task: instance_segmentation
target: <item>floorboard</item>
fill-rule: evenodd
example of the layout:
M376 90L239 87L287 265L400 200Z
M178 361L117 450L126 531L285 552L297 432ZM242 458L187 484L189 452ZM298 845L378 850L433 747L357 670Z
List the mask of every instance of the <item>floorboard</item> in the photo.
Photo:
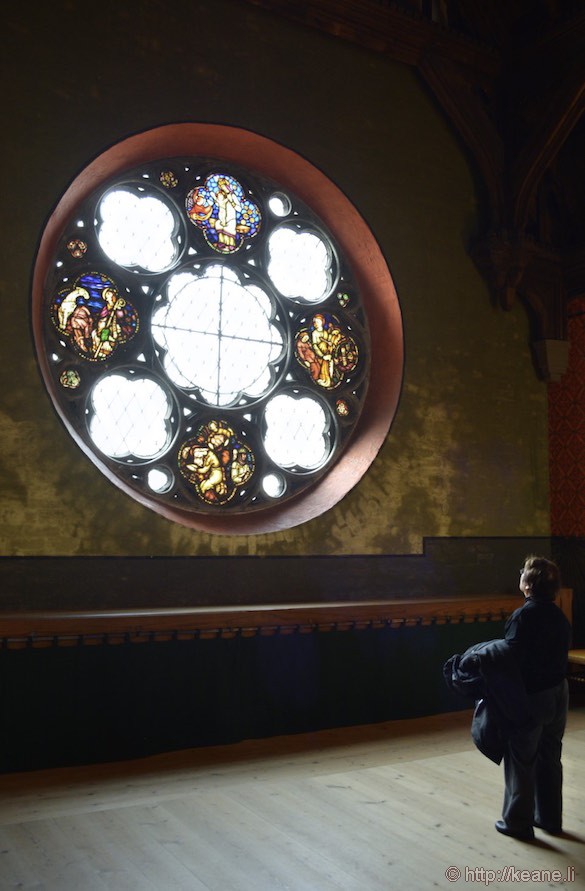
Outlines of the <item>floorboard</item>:
M474 747L469 734L470 712L464 712L165 754L135 761L0 776L0 891L19 888L41 891L384 891L400 888L532 887L585 888L585 765L585 707L571 708L564 746L565 790L565 836L555 839L538 831L535 844L522 843L497 834L492 826L500 811L503 785L502 769L484 758ZM553 869L567 877L565 881L546 881ZM530 881L522 881L520 870L530 871Z

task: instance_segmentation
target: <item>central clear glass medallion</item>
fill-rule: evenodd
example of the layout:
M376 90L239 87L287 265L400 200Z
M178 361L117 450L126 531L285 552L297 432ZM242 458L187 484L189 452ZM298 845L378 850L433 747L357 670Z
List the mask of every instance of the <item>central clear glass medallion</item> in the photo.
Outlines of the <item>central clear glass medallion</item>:
M280 325L274 320L274 308L268 295L259 286L249 283L243 284L235 271L220 265L210 265L200 272L182 271L172 275L166 286L166 301L153 312L152 333L155 341L164 351L163 365L170 380L181 389L199 390L203 399L213 406L233 405L243 394L252 398L265 395L273 384L276 365L285 353L285 340Z

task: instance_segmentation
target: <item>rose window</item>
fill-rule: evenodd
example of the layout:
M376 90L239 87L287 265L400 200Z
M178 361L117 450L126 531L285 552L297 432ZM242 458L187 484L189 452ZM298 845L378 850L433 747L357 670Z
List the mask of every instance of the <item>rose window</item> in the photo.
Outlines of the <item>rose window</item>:
M43 285L42 327L51 395L62 418L100 469L143 503L185 513L221 515L268 509L298 496L318 482L341 457L359 420L369 384L370 345L367 321L355 273L326 224L294 191L256 171L207 157L172 156L151 160L123 171L93 190L64 218Z

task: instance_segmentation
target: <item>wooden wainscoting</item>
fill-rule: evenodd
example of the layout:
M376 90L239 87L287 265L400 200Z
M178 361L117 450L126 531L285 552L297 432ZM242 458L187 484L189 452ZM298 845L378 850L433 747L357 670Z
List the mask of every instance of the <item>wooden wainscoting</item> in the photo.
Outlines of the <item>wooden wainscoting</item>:
M266 635L354 630L373 628L498 621L508 616L520 603L518 596L495 596L489 597L466 597L442 599L371 601L265 606L213 607L92 611L0 612L0 645L10 648L91 645L106 643L110 644L203 638Z

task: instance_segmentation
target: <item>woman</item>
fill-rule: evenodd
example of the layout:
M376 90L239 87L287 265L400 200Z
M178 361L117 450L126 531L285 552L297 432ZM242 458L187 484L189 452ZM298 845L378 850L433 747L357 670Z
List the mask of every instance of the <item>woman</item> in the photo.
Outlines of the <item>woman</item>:
M562 775L561 750L568 709L567 659L571 631L570 624L554 601L560 587L560 575L557 565L543 557L529 556L521 571L519 587L525 598L524 604L511 615L505 626L505 638L516 657L526 689L531 717L527 725L511 733L504 752L505 789L502 816L494 825L498 832L529 841L534 837L534 826L552 834L562 833Z

